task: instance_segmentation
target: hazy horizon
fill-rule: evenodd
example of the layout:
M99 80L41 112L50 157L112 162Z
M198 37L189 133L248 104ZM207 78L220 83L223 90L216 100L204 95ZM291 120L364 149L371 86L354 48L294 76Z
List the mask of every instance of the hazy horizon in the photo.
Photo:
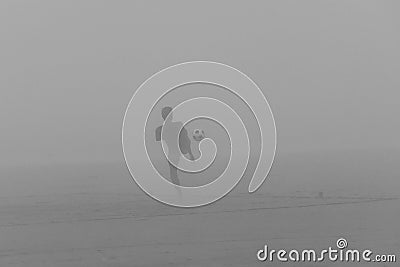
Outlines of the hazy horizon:
M0 5L0 178L0 266L23 267L131 267L270 266L276 263L257 261L257 251L266 245L274 249L325 249L336 244L339 237L347 240L352 249L371 249L375 253L398 254L400 250L400 171L398 166L400 161L400 2L363 0L323 1L101 1L1 0ZM146 195L133 180L124 161L122 146L122 123L127 106L137 88L152 75L169 66L195 60L220 62L236 68L251 78L265 94L274 115L277 133L276 159L264 184L253 194L248 193L252 163L237 186L224 197L210 205L194 208L179 208L163 204ZM146 142L159 171L171 175L153 131L163 123L159 112L162 106L179 104L188 95L176 90L158 102L148 120ZM223 171L227 162L226 154L216 158L216 165L202 176L177 174L182 183L204 184ZM244 107L220 92L219 97L234 105L252 134L255 124ZM229 147L225 132L216 126L205 131L219 143L221 151ZM215 88L193 86L190 95L217 97ZM202 126L187 125L189 132ZM327 261L317 265L330 266L335 263ZM249 145L260 149L260 141ZM361 266L347 261L346 266ZM384 266L399 266L397 261ZM248 137L254 142L257 133ZM199 155L194 142L191 148ZM304 262L299 266L315 264Z
M256 82L265 94L274 113L277 129L279 151L286 153L297 151L364 148L400 148L399 100L400 40L399 32L400 20L393 11L400 6L394 1L377 2L373 1L289 2L284 1L264 3L260 6L231 3L229 9L222 3L213 3L210 9L206 2L190 5L191 12L176 12L188 8L190 4L174 2L161 3L155 8L149 3L112 3L92 1L55 3L50 1L23 2L2 1L0 12L1 16L0 33L2 44L0 69L2 73L0 80L1 134L3 139L0 155L0 165L76 162L116 161L122 160L121 133L122 121L126 107L135 90L151 75L168 66L191 60L210 60L228 64L244 72Z

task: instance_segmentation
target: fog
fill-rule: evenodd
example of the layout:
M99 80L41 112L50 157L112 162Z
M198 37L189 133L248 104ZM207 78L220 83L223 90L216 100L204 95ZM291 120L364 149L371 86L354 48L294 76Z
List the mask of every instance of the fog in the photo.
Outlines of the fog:
M255 253L266 244L274 248L324 249L335 244L338 237L347 238L351 248L366 249L393 255L399 251L400 147L400 90L400 4L396 1L189 1L35 1L1 0L0 8L0 266L72 267L84 266L260 266ZM192 60L206 60L225 63L242 71L255 81L266 96L273 111L277 130L277 151L272 169L266 181L256 193L248 194L249 175L245 175L236 188L220 201L200 208L186 209L170 207L147 196L132 180L124 161L121 142L122 122L126 108L135 90L151 75L171 65ZM149 126L151 132L163 122L157 109ZM187 181L199 186L212 177L207 173ZM161 149L153 136L147 137L155 155L161 155ZM212 173L221 173L227 161L222 155ZM169 164L161 157L158 171L169 173ZM163 99L177 101L182 98L172 94ZM169 103L160 102L158 108Z
M195 4L168 1L163 3L92 1L2 1L0 5L0 107L1 133L0 164L4 167L11 166L62 163L107 162L119 162L123 160L121 148L121 130L123 115L129 101L137 87L152 74L170 65L191 60L212 60L230 65L249 75L265 93L274 113L278 135L278 153L286 153L317 150L399 148L400 125L399 121L400 49L400 20L396 13L400 5L394 1L273 1L259 4L199 1Z

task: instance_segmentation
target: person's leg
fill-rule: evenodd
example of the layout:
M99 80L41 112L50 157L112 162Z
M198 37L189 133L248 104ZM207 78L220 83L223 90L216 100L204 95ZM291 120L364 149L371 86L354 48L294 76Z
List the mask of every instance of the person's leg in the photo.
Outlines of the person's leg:
M177 168L172 164L169 161L170 171L170 179L172 183L176 185L176 187L179 197L182 197L182 192L180 187L180 182L178 178L177 172L178 172Z
M195 158L191 150L189 152L189 159L193 161L195 160Z
M174 165L169 162L170 170L170 178L171 182L175 184L176 185L180 185L180 181L179 181L177 173L177 169Z

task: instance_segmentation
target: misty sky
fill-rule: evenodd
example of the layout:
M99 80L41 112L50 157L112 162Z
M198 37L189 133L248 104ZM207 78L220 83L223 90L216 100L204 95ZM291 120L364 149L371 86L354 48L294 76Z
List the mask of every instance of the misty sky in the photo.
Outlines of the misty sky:
M241 2L240 6L232 2L200 1L190 5L185 1L165 1L137 4L130 1L4 1L0 2L0 129L1 133L0 152L0 166L24 164L64 162L122 161L121 128L125 109L136 88L152 74L170 65L191 60L208 60L221 62L239 69L251 77L265 93L274 113L278 134L278 151L285 152L312 150L365 148L400 148L400 74L400 5L394 1L261 1L255 3Z

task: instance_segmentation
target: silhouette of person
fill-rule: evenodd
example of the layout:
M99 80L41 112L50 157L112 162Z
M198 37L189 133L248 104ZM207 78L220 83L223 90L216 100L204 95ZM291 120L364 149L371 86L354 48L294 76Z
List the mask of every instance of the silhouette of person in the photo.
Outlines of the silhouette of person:
M183 127L183 123L178 121L172 121L173 116L172 112L172 108L167 106L167 107L162 108L161 113L162 117L165 121L170 114L167 124L168 122L174 130L175 128L177 131L182 128L179 135L179 150L171 143L177 138L174 136L166 136L163 140L167 147L168 158L167 159L170 169L170 180L176 185L180 185L180 182L178 178L177 169L168 159L169 158L173 162L178 163L182 153L183 155L189 154L191 160L195 160L191 150L191 145L190 147L191 142L188 136L187 130ZM156 127L156 141L161 141L162 135L161 137L162 126Z

